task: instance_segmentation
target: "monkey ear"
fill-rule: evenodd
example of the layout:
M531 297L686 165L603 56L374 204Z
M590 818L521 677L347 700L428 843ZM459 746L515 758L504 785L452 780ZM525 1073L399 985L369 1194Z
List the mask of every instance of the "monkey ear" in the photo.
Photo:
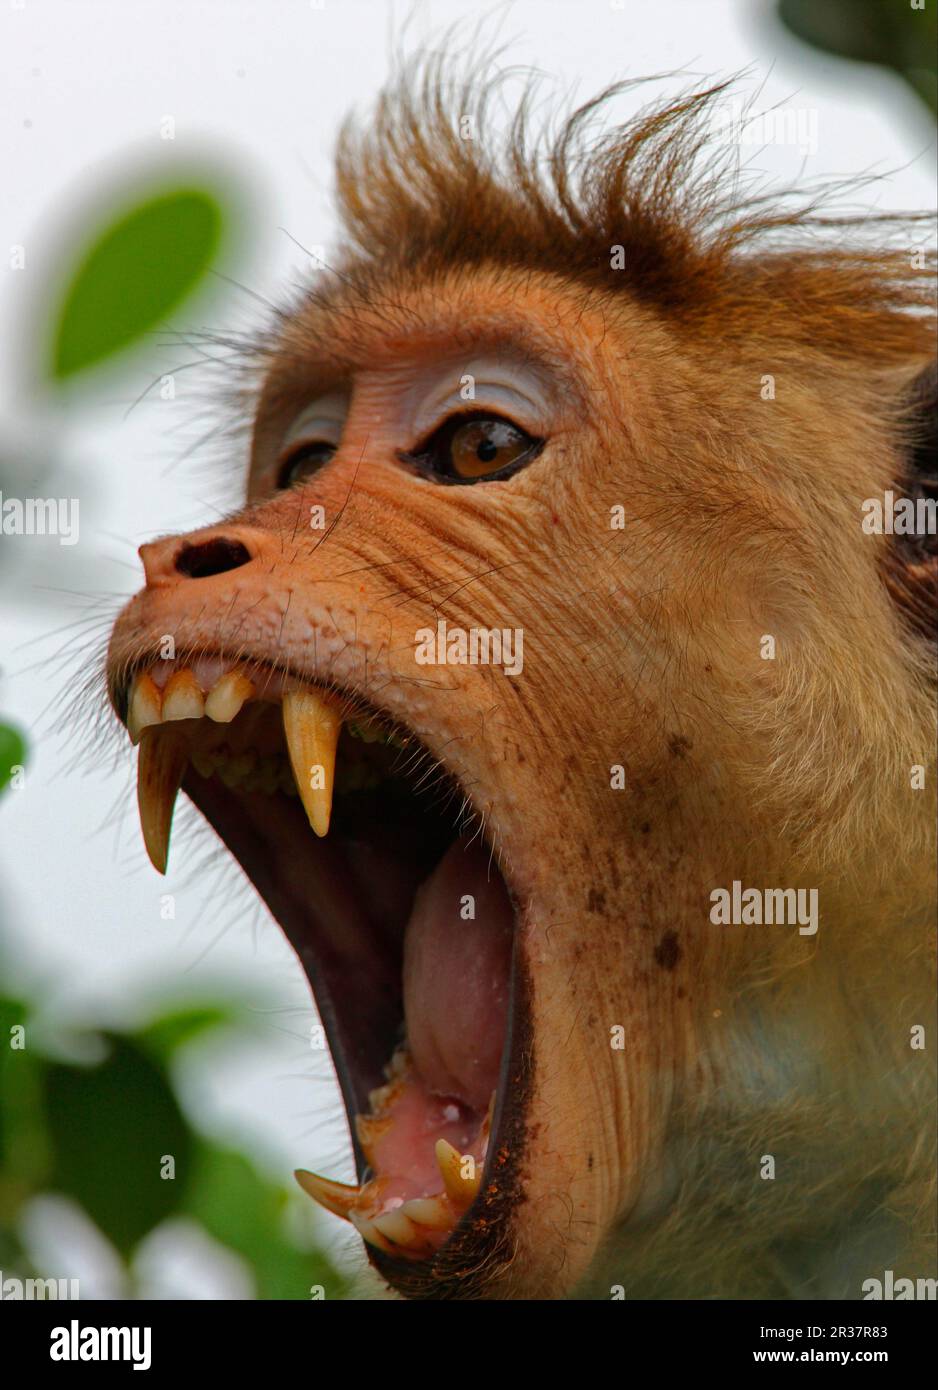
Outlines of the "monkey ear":
M911 501L910 514L900 532L898 521L887 554L886 573L887 585L905 620L916 632L938 642L938 538L935 515L938 508L938 362L932 362L913 382L903 420L904 462L897 484L897 497Z

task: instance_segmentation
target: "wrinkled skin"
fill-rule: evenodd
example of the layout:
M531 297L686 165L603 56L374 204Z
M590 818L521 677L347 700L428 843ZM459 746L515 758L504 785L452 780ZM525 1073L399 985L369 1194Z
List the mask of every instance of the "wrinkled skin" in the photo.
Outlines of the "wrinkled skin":
M410 728L472 794L518 906L519 963L529 1005L523 1042L530 1077L507 1259L493 1272L488 1297L558 1297L575 1293L779 1293L768 1250L780 1232L795 1242L822 1225L847 1237L868 1205L855 1155L875 1134L874 1172L889 1131L902 1149L907 1101L851 1091L871 1047L881 1074L906 1055L920 987L913 955L892 950L889 998L914 1001L883 1024L883 945L896 922L919 920L929 888L921 857L928 811L904 790L874 790L869 768L928 761L922 698L877 570L877 541L861 543L854 520L858 499L882 491L895 471L896 453L841 374L792 355L772 363L787 390L771 407L758 396L763 365L713 341L685 341L646 306L592 303L562 280L483 268L428 286L401 281L377 308L304 306L288 321L260 395L247 504L233 518L187 537L241 540L252 558L240 568L197 580L176 572L177 536L142 547L147 584L121 615L111 644L111 673L171 632L179 650L217 649L279 662L310 678L354 689ZM396 455L416 445L415 411L441 374L454 385L481 350L542 365L551 385L523 427L548 441L540 457L505 482L447 488L415 475ZM280 438L300 409L340 385L353 391L337 454L316 475L286 492L272 491ZM732 883L820 888L821 928L813 939L790 927L715 927L709 920L711 890ZM443 617L450 625L522 628L524 671L512 679L493 666L416 667L413 634ZM781 1289L828 1293L824 1262L793 1255ZM776 1154L784 1180L759 1184L762 1154ZM311 505L324 506L327 532L308 529ZM773 633L779 655L764 660L759 641ZM625 529L610 527L610 508L625 507ZM816 459L828 459L819 497ZM864 614L851 634L841 616ZM626 1045L609 1045L618 1024Z

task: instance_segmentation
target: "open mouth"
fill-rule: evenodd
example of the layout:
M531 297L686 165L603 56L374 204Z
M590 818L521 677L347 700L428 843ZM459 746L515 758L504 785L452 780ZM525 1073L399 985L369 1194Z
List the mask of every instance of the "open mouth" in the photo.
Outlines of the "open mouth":
M383 1273L406 1291L445 1296L451 1281L471 1282L509 1257L505 1216L518 1197L521 1124L528 1053L515 954L515 904L468 795L410 731L348 692L331 691L257 663L203 656L139 664L114 701L139 749L138 798L144 840L153 866L165 872L174 802L182 786L242 866L289 939L310 981L330 1045L349 1118L360 1184L351 1187L300 1169L297 1180L318 1203L354 1224Z

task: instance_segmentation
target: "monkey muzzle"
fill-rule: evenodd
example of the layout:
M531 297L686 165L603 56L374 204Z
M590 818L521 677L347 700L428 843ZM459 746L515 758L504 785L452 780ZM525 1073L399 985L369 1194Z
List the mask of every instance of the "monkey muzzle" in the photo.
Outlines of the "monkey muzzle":
M180 786L200 809L256 887L290 941L313 988L347 1108L360 1183L348 1186L301 1169L295 1176L320 1206L352 1222L373 1252L391 1261L433 1262L445 1247L492 1227L507 1191L509 1064L506 1042L514 1004L514 904L470 796L408 730L347 690L322 688L258 662L202 654L188 658L139 660L112 690L113 701L139 750L138 801L144 839L153 867L165 873L174 805Z

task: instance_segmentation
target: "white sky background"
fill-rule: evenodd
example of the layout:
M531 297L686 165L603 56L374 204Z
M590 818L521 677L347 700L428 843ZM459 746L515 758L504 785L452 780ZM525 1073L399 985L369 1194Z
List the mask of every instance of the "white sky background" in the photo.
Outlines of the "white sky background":
M178 460L205 426L187 375L177 376L175 404L153 398L126 412L155 375L191 357L185 350L155 351L57 416L30 403L22 388L29 297L55 272L52 233L115 167L184 161L209 147L259 192L253 249L238 276L254 293L275 298L308 268L298 247L334 244L330 154L337 126L351 104L366 108L387 73L389 40L410 7L366 0L146 0L0 0L0 110L3 150L0 184L0 447L22 463L51 450L61 463L42 495L80 497L81 543L72 546L0 536L0 714L24 727L32 743L26 787L0 800L0 911L21 971L44 978L57 1016L124 1017L160 981L173 993L212 993L219 975L235 980L256 1009L257 1041L234 1048L219 1044L189 1068L187 1084L201 1120L253 1140L255 1154L284 1177L297 1164L351 1179L340 1104L326 1061L307 1046L312 1009L301 972L271 921L232 888L237 872L194 875L194 840L177 834L165 883L149 868L137 828L129 748L122 770L68 769L78 730L54 711L40 718L53 695L85 681L120 595L129 596L141 581L134 548L147 537L212 521L224 492L203 462ZM761 90L760 108L782 101L817 112L817 151L772 146L748 153L755 167L783 180L900 170L875 193L881 207L922 208L934 206L934 148L925 109L896 76L807 51L777 26L769 0L523 0L501 10L449 0L421 5L410 16L411 45L458 17L495 14L485 32L513 41L504 61L536 65L557 82L555 91L585 99L613 78L680 68L704 77L750 68L742 92ZM259 313L249 296L232 291L206 319L181 317L184 326L250 327ZM27 247L26 272L7 271L7 246ZM176 894L176 921L160 920L160 895ZM102 626L85 639L77 622L98 612ZM176 140L160 140L160 121L175 118ZM104 607L90 608L88 595L111 594ZM212 1288L237 1289L221 1272Z

